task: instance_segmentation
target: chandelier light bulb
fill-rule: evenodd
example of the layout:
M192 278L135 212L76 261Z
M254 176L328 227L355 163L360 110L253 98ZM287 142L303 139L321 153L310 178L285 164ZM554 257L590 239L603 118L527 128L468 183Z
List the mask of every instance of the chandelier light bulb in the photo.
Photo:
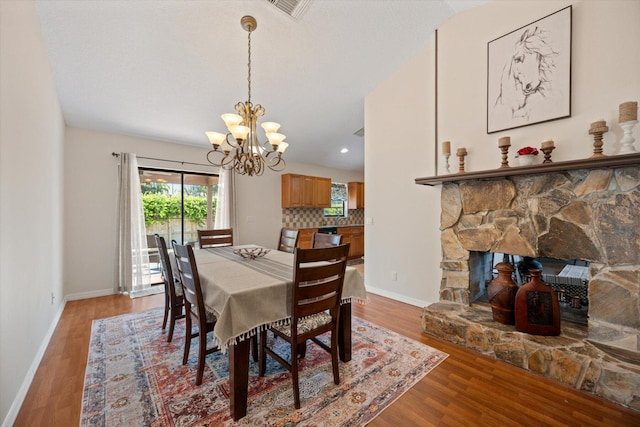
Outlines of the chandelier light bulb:
M222 114L221 117L225 123L225 124L230 131L233 126L236 126L240 124L243 120L241 116L237 114L229 113L225 113L227 114Z
M284 153L289 144L286 142L281 142L278 147L277 152L280 154Z
M268 140L271 145L275 147L279 145L286 137L286 136L280 133L274 132L270 132L266 134Z
M279 123L273 122L265 122L261 124L261 125L264 130L267 136L267 138L269 133L273 133L277 132L281 125Z
M210 142L214 147L215 148L219 147L222 143L222 142L226 140L226 135L218 132L205 132Z
M247 136L250 131L250 128L246 126L240 125L230 126L229 130L233 136L236 140L242 140L246 139Z

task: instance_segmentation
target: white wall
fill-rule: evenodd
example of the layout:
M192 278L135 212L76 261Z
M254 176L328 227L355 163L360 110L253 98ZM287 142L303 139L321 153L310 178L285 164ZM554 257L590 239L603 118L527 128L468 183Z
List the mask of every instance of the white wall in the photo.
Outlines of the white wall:
M640 99L640 2L624 0L605 1L524 1L512 2L496 1L455 16L439 30L439 49L442 54L440 64L439 94L441 101L439 111L440 141L451 140L453 154L457 146L466 146L469 152L466 170L483 170L499 167L501 159L497 141L501 136L511 136L510 164L514 165L514 155L517 149L527 145L540 147L541 141L552 138L557 146L552 156L555 161L574 160L589 157L593 152L593 137L587 134L590 124L601 118L606 120L610 130L604 137L604 154L614 154L618 149L622 133L618 123L619 103ZM572 4L572 113L570 118L490 134L486 133L487 42L563 8Z
M414 178L433 174L433 132L434 115L433 88L434 49L429 47L366 98L365 107L365 180L366 218L372 218L372 224L365 224L365 274L367 290L419 306L438 299L437 284L439 278L433 272L438 271L441 255L438 226L433 227L434 220L439 218L440 202L438 189L415 185ZM434 282L436 286L425 286L425 282Z
M617 124L619 103L640 100L640 1L495 1L456 15L443 25L438 31L438 117L438 142L434 138L434 43L370 94L365 100L365 170L367 217L373 217L373 225L366 227L366 251L365 275L368 289L422 305L438 301L441 272L439 265L441 254L439 235L440 215L440 188L414 185L413 178L434 175L434 150L444 140L452 140L452 172L457 170L456 147L465 146L468 151L466 171L475 171L497 168L501 161L497 139L508 134L512 140L510 162L514 165L513 152L526 145L540 146L540 142L551 137L557 144L552 158L557 161L585 158L592 154L592 137L587 134L590 123L600 118L607 120L610 130L604 137L604 154L612 154L617 150L621 132ZM486 135L486 68L487 42L565 7L573 4L572 101L572 118ZM397 281L390 280L393 271L397 272ZM640 141L640 134L636 128L635 138Z
M68 127L66 131L65 144L65 168L64 175L65 195L64 199L65 211L64 261L65 295L70 299L78 299L109 294L113 293L115 276L115 241L117 186L117 165L119 161L111 153L130 152L145 157L176 160L195 163L205 163L206 149L133 137ZM212 166L181 165L173 163L152 161L140 159L139 164L144 166L216 173L219 169Z
M33 2L15 1L1 1L0 6L0 91L1 95L0 118L0 422L4 425L11 425L16 416L63 305L62 260L62 184L64 124L50 66L45 52L38 19Z
M139 159L140 166L158 167L169 169L217 173L219 168L206 164L207 149L146 139L68 127L65 140L65 171L64 175L65 193L65 231L64 248L65 294L69 300L111 294L114 288L117 169L118 160L112 156L112 152L131 152L138 156L198 163L202 166L180 164ZM261 177L237 177L237 205L238 227L234 230L240 243L255 243L275 248L281 225L281 192L280 174L268 170ZM361 180L363 175L299 164L289 164L285 172L334 177L338 180ZM252 222L247 222L248 215L253 218Z

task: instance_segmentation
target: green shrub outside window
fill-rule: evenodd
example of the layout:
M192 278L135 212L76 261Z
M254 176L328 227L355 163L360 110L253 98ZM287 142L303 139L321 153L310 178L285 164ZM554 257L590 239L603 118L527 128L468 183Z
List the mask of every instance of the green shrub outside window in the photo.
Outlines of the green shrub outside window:
M152 193L142 195L143 206L145 218L145 225L148 225L165 222L174 218L180 218L181 214L181 199L180 195L173 195ZM196 196L184 196L184 217L193 221L199 225L204 225L207 217L207 201L206 197ZM215 197L212 201L212 217L215 217L216 203Z

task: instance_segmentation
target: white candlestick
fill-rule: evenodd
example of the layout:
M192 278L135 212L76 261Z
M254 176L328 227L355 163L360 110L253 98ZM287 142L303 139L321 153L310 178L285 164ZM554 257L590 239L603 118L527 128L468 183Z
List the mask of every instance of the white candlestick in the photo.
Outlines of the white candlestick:
M637 120L633 120L625 122L619 124L623 129L624 133L623 137L620 142L622 146L617 154L631 154L637 152L633 144L634 144L635 140L632 134L633 128L638 122Z
M443 154L444 160L444 165L446 173L449 174L450 172L450 168L449 161L450 153L445 153Z

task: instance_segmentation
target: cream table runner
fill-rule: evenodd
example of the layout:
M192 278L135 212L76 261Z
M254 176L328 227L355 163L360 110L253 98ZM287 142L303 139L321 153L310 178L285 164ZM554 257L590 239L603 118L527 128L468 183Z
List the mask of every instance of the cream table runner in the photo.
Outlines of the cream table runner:
M231 247L196 249L194 251L206 306L219 317L213 333L224 353L229 345L252 336L268 326L287 323L290 316L290 300L293 277L294 254L273 250L263 257L252 260L243 258L232 251L242 247L257 247L253 245ZM343 303L366 301L366 291L362 277L355 268L347 267L342 298Z

